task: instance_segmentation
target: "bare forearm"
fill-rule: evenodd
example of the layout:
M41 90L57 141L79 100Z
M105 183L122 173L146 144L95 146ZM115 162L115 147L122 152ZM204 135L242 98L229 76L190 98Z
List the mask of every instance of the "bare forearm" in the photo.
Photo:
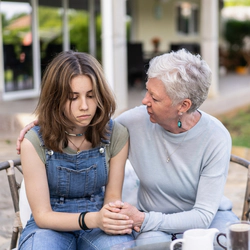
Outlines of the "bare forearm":
M113 213L104 208L97 212L87 212L83 220L88 229L99 228L109 234L127 234L131 233L133 221L128 218L128 216L117 213ZM79 219L80 213L64 213L56 212L52 211L52 212L41 213L37 213L34 217L36 222L39 227L44 228L48 228L53 230L62 231L71 231L80 230Z
M58 231L70 231L79 230L80 228L78 221L79 215L79 213L66 213L58 212L50 211L52 212L41 213L37 213L33 214L37 225L42 228L47 228Z

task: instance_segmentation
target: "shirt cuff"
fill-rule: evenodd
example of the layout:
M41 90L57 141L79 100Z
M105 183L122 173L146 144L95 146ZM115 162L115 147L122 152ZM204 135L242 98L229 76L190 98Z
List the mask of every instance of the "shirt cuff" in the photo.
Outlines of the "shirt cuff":
M143 232L143 228L144 230L146 226L149 219L149 213L144 212L145 215L143 223L142 223L140 232Z

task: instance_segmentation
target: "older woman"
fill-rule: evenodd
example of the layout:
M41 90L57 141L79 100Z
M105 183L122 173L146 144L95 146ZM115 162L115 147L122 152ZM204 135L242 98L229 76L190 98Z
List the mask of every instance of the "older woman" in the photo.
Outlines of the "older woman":
M219 120L198 109L207 97L211 81L211 71L206 62L198 55L193 55L183 49L178 51L165 54L156 57L151 60L147 74L148 78L146 85L147 92L142 102L144 106L137 107L120 115L117 119L123 125L128 128L130 135L129 159L140 181L138 196L138 210L130 205L123 206L121 212L130 216L134 221L136 230L140 232L139 238L146 234L170 236L175 233L179 233L192 228L203 228L216 227L221 231L225 231L226 223L230 221L235 221L239 219L231 212L231 202L223 197L223 193L228 171L231 149L231 138L229 133Z

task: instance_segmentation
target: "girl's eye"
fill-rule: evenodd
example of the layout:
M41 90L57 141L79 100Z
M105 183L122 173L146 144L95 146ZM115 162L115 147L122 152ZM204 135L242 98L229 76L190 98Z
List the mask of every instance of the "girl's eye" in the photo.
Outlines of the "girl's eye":
M69 100L71 100L72 101L77 99L77 95L71 94L69 94Z

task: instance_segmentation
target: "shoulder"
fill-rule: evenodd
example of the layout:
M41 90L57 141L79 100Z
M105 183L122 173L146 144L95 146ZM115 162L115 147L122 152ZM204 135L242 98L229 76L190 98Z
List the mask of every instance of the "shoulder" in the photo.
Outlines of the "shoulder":
M146 107L145 105L141 105L136 107L123 112L124 113L122 113L117 117L133 114L143 114L147 113Z
M25 138L30 141L33 146L38 154L42 161L43 162L45 163L45 150L43 146L42 139L40 137L39 131L40 127L38 126L36 126L34 127L26 133Z
M229 135L229 132L222 122L215 117L206 113L202 111L200 111L202 115L202 119L204 119L204 121L208 126L211 131L213 131L213 133L224 133L225 135Z
M142 105L138 107L136 107L134 108L126 111L120 114L115 120L122 124L128 128L129 128L130 124L133 123L138 123L136 122L141 121L144 119L148 119L148 116L146 106Z
M39 129L41 129L37 126L36 126L32 128L28 131L27 132L25 135L25 138L32 142L33 145L34 143L35 142L40 142L39 137Z
M118 122L119 121L114 120L113 127L112 137L128 137L128 130L125 126Z
M206 142L212 147L214 147L218 149L221 148L227 149L231 150L232 141L230 133L220 120L204 112L200 112L202 113L202 120L203 118L202 124L203 128L201 128L201 132L205 133L204 134L203 138L206 138Z
M114 121L113 128L110 141L110 144L108 148L108 152L109 158L111 158L118 154L127 142L129 138L129 134L127 128L118 122L116 121Z

